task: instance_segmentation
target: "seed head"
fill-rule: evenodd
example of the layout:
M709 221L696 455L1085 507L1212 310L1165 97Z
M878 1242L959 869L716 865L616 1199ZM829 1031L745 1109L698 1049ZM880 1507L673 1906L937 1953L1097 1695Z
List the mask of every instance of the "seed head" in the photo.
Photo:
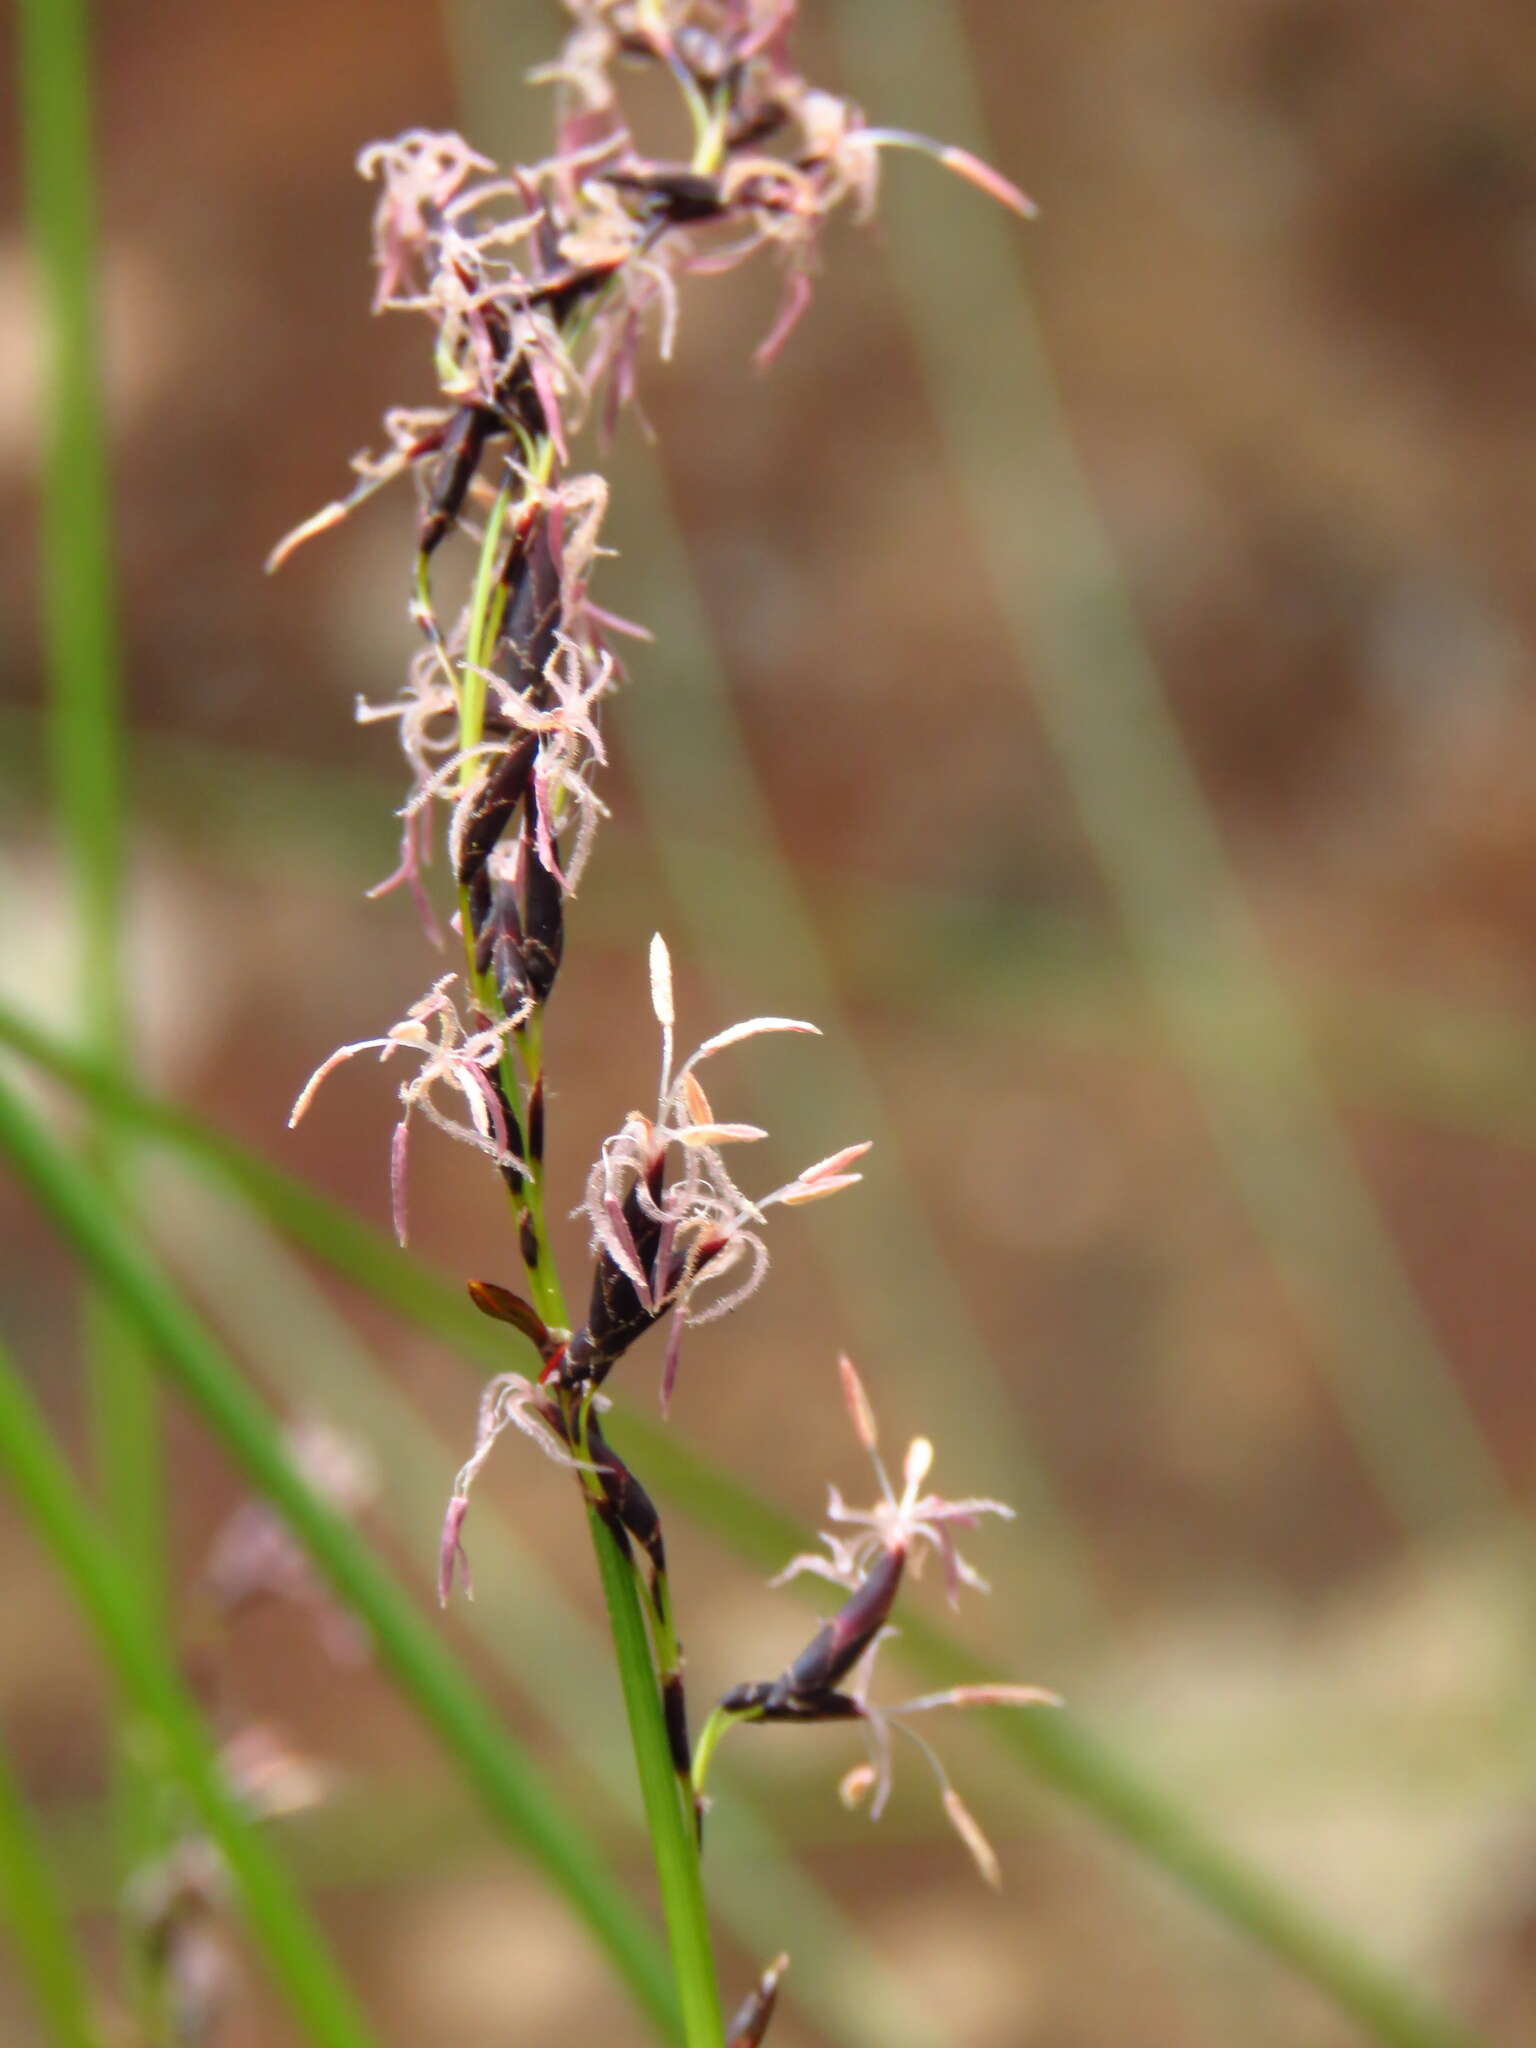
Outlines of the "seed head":
M1040 1688L1004 1682L958 1686L889 1706L878 1706L869 1697L879 1648L896 1631L887 1624L910 1559L915 1577L926 1550L939 1552L952 1600L963 1584L985 1591L984 1582L960 1556L951 1533L956 1525L973 1528L984 1514L1012 1517L1004 1503L975 1497L951 1501L923 1490L934 1461L934 1446L925 1436L912 1439L904 1459L901 1493L894 1492L879 1455L877 1422L860 1376L846 1356L837 1361L842 1392L856 1435L873 1462L880 1498L867 1510L850 1509L833 1488L828 1517L838 1528L822 1534L827 1554L809 1553L794 1558L773 1584L807 1572L848 1589L846 1600L778 1680L741 1685L723 1699L720 1711L732 1718L783 1721L860 1720L871 1754L839 1781L839 1796L847 1808L867 1803L872 1818L879 1818L890 1792L894 1730L906 1736L924 1755L938 1783L946 1816L989 1884L1001 1881L997 1859L977 1820L956 1792L933 1748L909 1724L913 1717L942 1708L1057 1707L1060 1699Z

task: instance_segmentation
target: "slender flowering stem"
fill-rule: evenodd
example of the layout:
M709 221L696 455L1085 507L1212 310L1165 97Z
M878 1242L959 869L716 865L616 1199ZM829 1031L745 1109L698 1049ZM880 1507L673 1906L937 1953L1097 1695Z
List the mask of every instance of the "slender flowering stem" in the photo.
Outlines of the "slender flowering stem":
M687 2048L717 2048L723 2029L700 1861L700 1846L691 1796L682 1802L658 1674L677 1665L676 1640L655 1604L649 1609L656 1642L648 1633L638 1579L626 1534L606 1511L607 1501L594 1473L582 1472L589 1530L605 1601L667 1929ZM589 1453L591 1392L561 1395L566 1435L580 1457ZM552 1262L547 1267L554 1320L564 1324L564 1303Z
M662 1046L655 1114L631 1109L603 1142L584 1182L592 1274L582 1316L570 1315L548 1233L545 1019L564 958L568 914L601 817L602 703L623 677L611 640L628 629L592 599L607 482L572 465L586 425L606 431L633 396L642 341L669 353L686 279L724 274L762 250L784 265L784 298L758 358L774 356L805 309L817 236L836 208L871 209L883 147L920 147L1021 212L1022 198L973 159L900 131L869 128L858 109L800 78L788 60L794 0L569 0L572 30L546 77L558 92L553 154L503 175L459 137L416 130L363 151L358 167L376 180L377 305L427 316L442 406L387 416L388 451L357 460L359 483L278 547L273 565L396 476L413 473L420 490L412 606L423 641L400 699L363 715L396 718L412 774L396 875L436 927L425 876L435 810L445 803L463 973L443 978L384 1034L356 1041L322 1064L295 1104L295 1120L336 1064L367 1048L414 1053L392 1151L393 1208L404 1235L407 1132L413 1110L492 1157L510 1194L527 1299L495 1280L469 1282L475 1306L532 1341L543 1363L538 1381L504 1370L484 1390L473 1452L459 1473L444 1520L438 1581L445 1599L461 1566L471 1487L509 1424L577 1476L593 1533L654 1851L688 2048L720 2048L723 2035L700 1872L699 1800L661 1518L647 1490L602 1435L603 1384L629 1351L663 1322L662 1410L676 1385L684 1329L729 1312L765 1277L769 1210L812 1204L858 1185L864 1143L845 1144L763 1195L747 1192L733 1159L769 1134L714 1110L700 1074L707 1062L763 1032L814 1032L800 1020L765 1015L715 1032L678 1063L671 959L659 934L651 940L651 994ZM909 1556L933 1543L959 1576L946 1525L996 1505L919 1500L913 1456L906 1491L869 1538L840 1543L849 1600L781 1680L739 1688L724 1704L729 1718L859 1718L878 1747L893 1723L860 1690ZM628 125L619 83L632 64L650 64L678 90L694 145L686 165L645 154ZM436 612L436 553L469 536L476 546L467 605L448 625ZM730 2030L740 2048L763 2039L783 1960L763 1975ZM991 1852L934 1759L948 1811L985 1869Z
M716 2048L722 2037L722 2021L701 1871L698 1838L691 1809L686 1814L680 1799L634 1571L626 1548L595 1507L589 1506L589 1522L604 1592L664 1908L688 2048Z

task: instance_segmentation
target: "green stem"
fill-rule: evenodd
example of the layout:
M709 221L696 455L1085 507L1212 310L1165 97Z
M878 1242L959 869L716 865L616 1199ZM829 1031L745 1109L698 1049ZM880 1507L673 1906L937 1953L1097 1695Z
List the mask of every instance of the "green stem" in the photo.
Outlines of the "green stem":
M685 1813L664 1724L660 1689L640 1601L635 1565L627 1544L608 1527L599 1512L588 1506L590 1531L602 1583L669 1938L688 2048L721 2048L723 2028L707 1913L703 1894L698 1837L691 1812Z
M0 1084L0 1145L21 1178L146 1343L161 1367L196 1407L259 1491L267 1495L338 1595L371 1632L380 1660L474 1785L489 1814L539 1865L549 1880L583 1918L661 2036L678 2039L675 1996L654 1941L603 1865L446 1649L354 1531L309 1488L288 1457L275 1425L244 1384L237 1367L145 1255L91 1175L45 1129L8 1086Z
M702 1795L713 1756L726 1733L741 1720L752 1717L730 1712L718 1705L712 1711L705 1723L695 1748L692 1772L693 1786L696 1794Z
M720 2048L723 2032L707 1911L703 1896L697 1827L674 1768L661 1697L662 1671L675 1666L677 1646L664 1603L654 1612L655 1640L642 1614L639 1570L626 1537L609 1525L593 1502L590 1482L586 1494L590 1531L604 1594L670 1947L687 2048ZM495 630L496 558L512 500L510 484L499 493L483 539L471 601L460 695L459 745L465 752L481 744L485 703L483 672L491 660ZM530 1287L540 1316L551 1326L569 1327L569 1316L546 1228L543 1159L527 1159L527 1173L513 1193L514 1210L532 1235L535 1255L527 1262ZM515 1037L522 1084L518 1096L511 1095L510 1057L501 1066L510 1099L529 1104L543 1077L542 1018L536 1011ZM485 1013L496 1016L500 1003L490 976L477 975L466 891L460 891L468 984ZM545 441L540 468L546 474L554 453ZM566 1403L572 1421L575 1403Z
M74 1936L53 1869L27 1810L7 1756L0 1748L0 1913L8 1924L18 1968L54 2048L100 2048L100 2037L92 2019L88 1967Z
M0 1345L0 1468L41 1542L66 1578L124 1697L157 1734L165 1766L180 1781L234 1879L250 1925L310 2041L328 2048L370 2048L373 2035L281 1865L231 1792L196 1708L157 1645L134 1578L122 1563L115 1539L92 1517L4 1347Z
M527 1159L528 1172L517 1197L532 1235L536 1255L527 1273L539 1312L550 1327L569 1327L569 1316L546 1220L546 1174L542 1152L544 1139L541 1135L541 1157ZM515 1047L504 1062L504 1070L520 1066L525 1108L525 1127L531 1124L530 1108L543 1082L543 1012L536 1008L520 1031L515 1034Z
M661 1675L670 1654L676 1669L676 1642L653 1642L642 1607L640 1569L626 1537L609 1523L594 1500L596 1481L586 1480L589 1531L600 1576L666 1926L687 2048L722 2048L723 2024L701 1868L701 1843L693 1804L678 1776L665 1721ZM585 1447L585 1409L566 1396L567 1424L578 1447ZM556 1308L563 1322L566 1311L556 1283Z
M660 1667L675 1659L676 1645L664 1613L657 1616L655 1645L641 1615L637 1566L626 1539L609 1527L588 1493L589 1524L607 1609L673 1961L688 2048L719 2048L723 2031L699 1863L699 1844L691 1810L685 1815L663 1716ZM467 661L460 698L460 746L478 746L483 722L485 686L469 665L489 663L494 625L490 617L497 543L511 500L505 487L488 522L471 603ZM514 1208L531 1232L536 1253L527 1268L536 1306L547 1324L568 1328L569 1316L545 1225L543 1160L528 1158L526 1175L513 1193ZM530 1103L543 1078L542 1020L537 1011L517 1035L516 1051L523 1087L513 1097L510 1056L502 1061L509 1098ZM476 975L467 900L460 891L469 983L482 1007L493 1016L500 1005L489 977Z
M605 1596L670 1944L685 2040L689 2048L720 2048L723 2033L693 1818L685 1820L664 1723L657 1663L639 1606L637 1569L626 1539L610 1530L588 1500L591 1532ZM493 653L499 593L495 573L502 532L514 501L510 482L500 490L484 532L470 604L465 661L459 681L459 746L466 754L482 743L486 693L484 673ZM542 1162L529 1159L527 1173L512 1195L514 1212L532 1233L536 1251L527 1269L536 1307L547 1324L567 1326L568 1316L546 1229ZM537 1013L516 1037L524 1087L518 1091L511 1056L503 1057L502 1071L510 1102L522 1099L525 1107L542 1079L542 1031ZM496 1016L501 1008L491 975L477 975L467 893L460 889L467 985L486 1015ZM430 619L430 596L424 564L418 568L418 601ZM547 474L553 450L544 442L539 472Z
M483 737L486 690L485 672L492 657L500 607L492 605L496 587L497 557L503 530L514 501L511 482L501 487L487 521L471 599L463 668L459 683L460 749L467 751L479 746ZM474 779L474 769L466 763L460 777L463 786Z

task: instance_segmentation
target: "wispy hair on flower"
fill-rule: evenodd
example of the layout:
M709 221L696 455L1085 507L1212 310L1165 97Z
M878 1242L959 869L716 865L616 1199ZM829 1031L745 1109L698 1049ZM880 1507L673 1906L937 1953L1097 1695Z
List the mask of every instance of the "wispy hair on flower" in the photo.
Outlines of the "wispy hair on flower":
M527 1168L513 1149L512 1122L495 1073L505 1039L522 1019L516 1014L466 1030L450 993L456 977L444 977L382 1036L345 1044L327 1057L309 1078L289 1114L290 1129L304 1116L321 1084L340 1064L365 1051L378 1050L382 1062L401 1052L419 1055L422 1064L398 1086L401 1109L391 1148L392 1211L399 1243L407 1243L406 1174L410 1117L417 1109L439 1129L487 1154L504 1172L521 1175ZM445 1086L457 1094L466 1110L465 1118L448 1112L436 1101L436 1091Z
M765 1139L762 1127L718 1118L698 1077L698 1068L720 1053L757 1036L774 1033L820 1033L813 1023L772 1015L745 1020L705 1039L680 1065L675 1065L675 1015L670 955L659 933L651 941L651 995L662 1036L661 1066L655 1115L632 1111L603 1145L588 1177L583 1209L590 1226L595 1268L589 1317L566 1346L558 1367L566 1385L599 1384L631 1344L670 1309L675 1313L663 1367L661 1400L665 1411L675 1385L682 1329L723 1316L753 1294L766 1274L769 1253L762 1233L770 1207L805 1205L856 1185L862 1176L851 1169L870 1147L857 1143L803 1169L793 1179L754 1199L742 1190L725 1160L726 1149Z

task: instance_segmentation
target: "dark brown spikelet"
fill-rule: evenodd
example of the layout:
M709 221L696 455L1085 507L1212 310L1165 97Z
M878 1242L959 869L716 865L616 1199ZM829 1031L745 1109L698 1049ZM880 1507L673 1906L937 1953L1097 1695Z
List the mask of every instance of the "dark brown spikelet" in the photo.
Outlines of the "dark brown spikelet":
M544 1082L542 1072L536 1080L528 1097L526 1111L526 1157L534 1167L542 1163L545 1143L545 1103Z
M529 1302L497 1283L472 1278L466 1284L471 1301L482 1314L512 1326L532 1342L546 1363L559 1348L545 1323Z
M775 1684L772 1697L777 1705L803 1694L820 1694L837 1685L858 1661L888 1621L905 1566L905 1549L894 1547L885 1550L837 1614L828 1620Z
M604 175L603 183L644 200L644 210L651 219L677 226L718 218L726 208L719 179L678 166L654 166L642 171L613 170Z
M493 1071L486 1073L486 1082L495 1094L505 1123L508 1150L519 1157L525 1157L521 1130L516 1112L498 1073ZM521 1191L525 1177L518 1166L509 1161L500 1165L503 1180L514 1195Z
M474 872L466 885L467 905L470 928L475 944L475 971L482 974L489 968L495 934L491 923L494 895L492 881L487 867L482 863Z
M674 1768L682 1780L691 1777L692 1757L685 1692L681 1672L671 1671L663 1675L661 1684L663 1711L670 1752Z
M522 916L523 920L522 966L531 995L542 1006L548 1000L558 974L564 947L564 888L561 879L543 864L536 846L540 801L537 783L530 793L529 806L533 816L525 836ZM552 822L547 825L552 838Z
M560 1376L567 1389L600 1384L620 1357L670 1310L675 1292L687 1272L697 1276L724 1247L724 1238L697 1246L688 1261L674 1254L663 1274L655 1266L661 1226L641 1208L633 1189L623 1207L643 1268L652 1282L652 1298L660 1307L645 1307L631 1280L604 1249L597 1258L587 1321L570 1341ZM654 1186L660 1186L658 1167Z
M621 254L610 259L579 266L570 266L545 276L527 291L526 304L548 310L559 323L604 285L622 265L625 259Z
M632 1281L605 1250L598 1251L586 1322L573 1336L567 1350L561 1378L566 1385L600 1384L617 1360L659 1317L659 1311L643 1303ZM651 1281L653 1301L667 1289L655 1287L655 1262L660 1245L661 1225L653 1211L659 1206L665 1162L659 1156L651 1166L646 1186L649 1202L643 1202L639 1183L629 1191L622 1210L642 1270Z
M776 2005L780 1981L788 1965L788 1955L780 1955L763 1975L732 2018L727 2034L726 2048L759 2048L764 2039Z
M530 733L523 736L497 759L476 788L461 827L456 855L457 879L461 886L471 886L527 793L538 750L538 735Z
M534 998L525 964L523 929L515 891L509 881L499 878L489 887L489 906L483 923L476 926L476 964L478 972L490 971L504 1016L515 1017Z
M604 1437L594 1408L587 1405L582 1423L583 1441L559 1409L551 1412L561 1416L559 1427L567 1443L595 1470L601 1492L594 1504L612 1531L642 1551L650 1568L651 1600L660 1612L666 1597L666 1553L659 1514L645 1487ZM680 1780L691 1790L691 1751L684 1684L680 1668L660 1673L661 1701L671 1760Z
M461 406L448 424L435 462L418 533L418 550L423 557L432 554L456 522L488 439L501 426L496 414L478 403Z
M508 552L501 574L507 593L500 632L490 663L491 674L510 691L540 709L546 708L549 693L545 670L556 649L561 616L561 584L545 518L539 516Z
M603 1436L596 1415L589 1407L586 1420L586 1456L595 1469L605 1499L626 1535L644 1552L652 1571L653 1594L666 1576L666 1555L659 1514L646 1489Z
M902 1547L885 1549L860 1584L778 1679L744 1684L733 1689L720 1703L726 1710L766 1720L822 1720L856 1718L864 1714L860 1703L836 1689L872 1644L888 1620L904 1571L906 1553Z
M809 1691L780 1696L778 1681L756 1681L738 1685L722 1696L719 1705L727 1713L775 1723L796 1723L842 1721L867 1718L865 1706L851 1695L831 1688L816 1692Z

